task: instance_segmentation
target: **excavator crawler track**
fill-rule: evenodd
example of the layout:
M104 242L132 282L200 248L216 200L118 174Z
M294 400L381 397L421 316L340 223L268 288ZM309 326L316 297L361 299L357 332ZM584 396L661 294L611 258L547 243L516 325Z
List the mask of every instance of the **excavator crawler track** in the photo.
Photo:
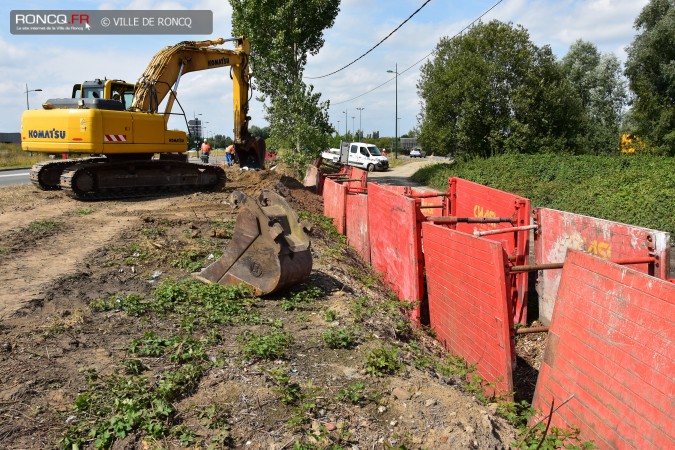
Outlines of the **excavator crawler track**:
M105 158L86 158L84 159L73 159L41 162L33 165L29 173L30 179L33 185L42 190L57 190L61 189L60 180L62 173L70 167L76 164L95 162L105 160Z
M185 193L218 189L225 184L225 173L220 167L167 160L129 160L131 161L85 163L73 165L62 173L59 186L67 195L80 200L99 200L146 197L177 193Z

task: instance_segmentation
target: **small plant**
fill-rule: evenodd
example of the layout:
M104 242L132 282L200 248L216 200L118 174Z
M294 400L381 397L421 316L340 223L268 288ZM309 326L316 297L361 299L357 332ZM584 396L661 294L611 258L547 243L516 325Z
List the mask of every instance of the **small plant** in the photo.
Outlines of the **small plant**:
M257 334L246 330L239 340L244 344L243 352L246 357L251 358L259 358L271 360L283 358L288 348L292 345L293 341L290 333L276 330L266 334Z
M331 309L329 309L324 312L324 320L328 322L334 322L337 318L337 312Z
M64 228L66 226L63 222L48 220L36 220L27 225L27 230L31 233L35 235L50 235Z
M151 239L155 239L159 237L164 236L166 235L166 231L163 227L157 226L146 226L148 227L144 227L141 231L143 235Z
M136 359L130 359L132 360L127 360L122 363L126 373L130 375L139 375L148 369L140 360Z
M358 322L362 322L366 316L372 314L372 311L368 308L369 304L368 298L365 296L361 296L351 301L351 306L354 318Z
M346 349L352 349L356 344L356 332L351 328L344 328L340 329L332 327L322 334L322 338L328 347L332 349L337 349L341 348Z
M290 378L282 368L274 368L269 370L269 373L278 385L274 389L280 396L281 401L286 404L296 404L302 401L305 397L302 392L301 388L299 384L291 381Z
M204 258L208 255L203 252L192 250L181 252L178 256L178 258L172 261L171 265L176 268L185 269L189 272L195 272L199 270L204 267L203 262Z
M202 424L209 429L229 429L228 417L223 406L219 404L211 404L198 412L197 416Z
M283 299L281 305L283 311L289 311L299 309L304 305L310 304L321 298L324 294L323 289L316 287L312 287L295 293L288 299Z
M362 382L357 382L343 389L338 393L336 397L338 401L350 403L355 405L362 403L366 399L363 393L365 389L365 384Z
M365 368L368 373L377 376L381 376L387 374L395 374L400 368L400 364L398 360L398 352L395 348L387 347L380 347L370 351L366 358Z
M106 299L95 299L89 303L89 307L94 311L103 311L120 310L124 311L131 316L137 317L145 314L148 308L143 296L134 293L124 296L119 294L110 296Z
M92 214L95 210L91 208L78 208L75 210L76 214L84 216L84 215L88 215Z

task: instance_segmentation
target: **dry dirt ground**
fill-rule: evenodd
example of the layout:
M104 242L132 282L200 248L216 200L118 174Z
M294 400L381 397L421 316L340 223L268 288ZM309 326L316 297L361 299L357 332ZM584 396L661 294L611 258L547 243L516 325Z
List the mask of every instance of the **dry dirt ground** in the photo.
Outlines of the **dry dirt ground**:
M86 448L249 448L253 449L316 448L379 449L386 448L475 449L506 448L516 439L514 428L495 413L496 404L480 403L459 380L465 375L460 364L448 360L430 335L409 329L397 303L371 272L321 218L322 200L292 179L274 171L248 172L227 169L228 182L224 191L139 200L83 203L56 192L40 192L31 186L0 188L0 449ZM290 291L264 298L240 298L242 292L209 290L190 279L190 273L208 264L228 245L236 212L226 199L235 188L255 196L263 187L279 192L314 225L311 232L314 266L309 280Z

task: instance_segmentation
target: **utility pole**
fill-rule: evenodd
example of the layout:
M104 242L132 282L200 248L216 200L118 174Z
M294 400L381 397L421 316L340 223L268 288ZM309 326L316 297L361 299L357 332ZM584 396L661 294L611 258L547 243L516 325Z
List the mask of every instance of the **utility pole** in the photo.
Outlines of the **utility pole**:
M395 97L395 120L395 143L394 141L395 147L395 159L397 159L398 147L398 115L397 108L398 104L397 97L397 83L399 72L398 74L397 67L397 63L396 63L394 71L388 70L386 71L389 73L394 73L396 74L395 79L396 92Z
M366 109L363 107L358 107L355 109L359 110L359 115L360 123L359 121L360 127L359 125L360 135L361 133L360 141L363 141L363 137L362 120L362 115L361 117L362 110Z

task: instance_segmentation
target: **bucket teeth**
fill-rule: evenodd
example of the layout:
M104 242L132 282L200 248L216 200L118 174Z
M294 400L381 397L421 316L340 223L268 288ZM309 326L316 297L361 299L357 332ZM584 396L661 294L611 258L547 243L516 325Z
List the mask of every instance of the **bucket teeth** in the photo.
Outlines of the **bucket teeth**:
M230 202L241 210L237 218L232 239L222 257L198 273L193 274L193 277L207 283L219 283L224 285L247 284L253 287L257 295L265 295L294 285L308 278L312 268L312 259L309 239L305 232L306 224L301 224L297 214L280 195L270 190L263 190L256 200L240 191L234 191L230 198Z

